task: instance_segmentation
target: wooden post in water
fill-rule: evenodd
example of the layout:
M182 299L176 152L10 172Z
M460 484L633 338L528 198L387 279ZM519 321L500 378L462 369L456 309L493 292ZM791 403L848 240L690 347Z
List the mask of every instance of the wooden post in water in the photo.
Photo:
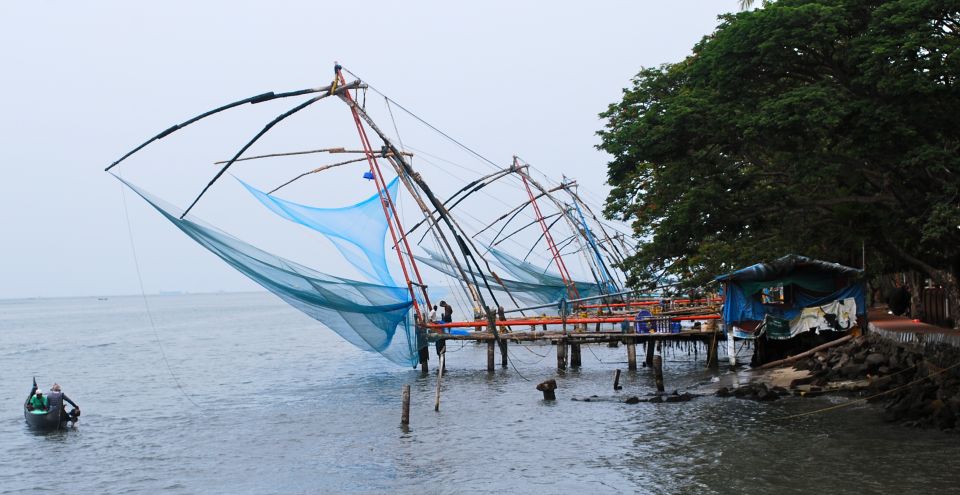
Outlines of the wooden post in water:
M444 340L437 340L435 346L435 350L438 356L439 365L443 366L442 371L445 371L445 361L444 357L445 353L446 341Z
M719 366L718 359L718 340L719 332L714 332L710 340L709 345L707 365L708 368L716 368Z
M620 390L622 389L622 385L621 387L619 383L620 383L621 371L620 369L617 369L615 373L615 377L613 387L615 391Z
M636 347L636 342L634 339L630 339L626 345L627 349L628 369L633 371L637 370Z
M657 390L659 392L664 392L664 387L662 369L662 357L659 355L655 355L653 358L653 364L654 374Z
M438 348L439 358L439 363L435 397L435 411L439 411L440 401L441 384L443 375L445 368L445 346L439 349Z
M505 339L500 340L501 361L501 365L504 369L508 367L508 341Z
M648 339L646 343L646 348L645 367L651 367L653 363L653 359L655 346L653 339Z
M487 372L493 372L495 368L495 343L499 341L501 346L501 352L504 353L505 351L502 346L505 344L499 337L496 325L496 313L488 307L486 311L487 323L487 330L494 338L488 342L487 357Z
M571 355L570 358L570 363L571 367L581 367L581 344L577 343L571 343L570 346Z
M418 350L420 368L422 373L427 373L429 368L428 364L429 360L429 351L428 344L426 344Z
M489 340L487 344L487 372L493 372L495 368L495 340Z
M402 387L402 407L401 424L405 426L409 424L410 393L410 385L405 383Z
M538 384L536 388L543 393L543 400L556 400L555 391L557 387L556 381L554 379L550 379Z
M567 343L565 338L559 338L557 341L557 368L560 370L565 370L567 366Z

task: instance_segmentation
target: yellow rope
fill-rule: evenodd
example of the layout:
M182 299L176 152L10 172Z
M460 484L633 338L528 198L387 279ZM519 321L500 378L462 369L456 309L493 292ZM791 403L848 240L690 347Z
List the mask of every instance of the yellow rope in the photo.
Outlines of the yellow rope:
M960 362L957 363L934 373L913 381L901 386L867 397L841 404L803 413L777 418L777 420L785 420L821 413L846 407L871 400L878 397L904 389L930 378L936 376L956 367L960 366Z

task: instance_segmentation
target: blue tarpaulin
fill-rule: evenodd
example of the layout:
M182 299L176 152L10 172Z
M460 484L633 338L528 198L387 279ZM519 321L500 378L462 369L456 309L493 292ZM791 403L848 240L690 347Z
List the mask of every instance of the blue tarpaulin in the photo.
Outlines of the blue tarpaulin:
M769 263L760 263L717 277L717 281L725 282L726 291L723 312L723 320L728 325L749 321L761 321L767 315L790 320L798 316L803 308L819 306L838 300L855 298L858 316L866 313L864 284L861 279L862 270L796 255L788 255ZM760 298L762 288L774 286L792 287L792 299L786 304L764 304Z

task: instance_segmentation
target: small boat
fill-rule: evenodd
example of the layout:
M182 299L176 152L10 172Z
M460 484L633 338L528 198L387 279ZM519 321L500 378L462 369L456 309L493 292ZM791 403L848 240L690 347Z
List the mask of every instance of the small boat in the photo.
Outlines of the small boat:
M69 420L68 416L62 414L62 404L55 404L51 402L47 410L32 410L29 406L30 397L28 397L24 404L24 414L27 424L33 429L41 431L47 431L61 429L66 427Z
M66 413L64 406L64 395L55 389L56 393L52 393L46 397L48 402L46 410L41 410L35 409L30 406L30 401L38 387L34 377L32 391L26 399L24 403L24 417L29 427L38 431L51 431L65 428L70 421L76 422L79 417L80 412L78 407L71 401L67 399L75 408L70 414Z

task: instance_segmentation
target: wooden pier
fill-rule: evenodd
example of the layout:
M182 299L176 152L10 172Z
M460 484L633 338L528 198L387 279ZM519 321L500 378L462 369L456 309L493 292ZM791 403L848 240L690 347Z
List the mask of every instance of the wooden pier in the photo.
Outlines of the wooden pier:
M508 351L510 343L541 342L556 346L557 360L557 368L563 370L572 367L576 368L582 366L581 355L581 346L595 344L625 344L628 369L637 370L637 345L645 346L645 355L644 366L651 366L658 347L662 347L666 343L690 342L704 345L708 359L708 366L713 367L717 366L717 348L720 338L719 332L715 330L707 331L683 331L676 333L659 332L655 333L623 333L619 331L567 331L547 329L521 332L513 331L507 332L486 330L470 332L465 335L445 333L429 332L425 335L427 342L434 343L441 349L445 347L447 341L470 341L487 344L487 371L495 371L495 359L499 342L502 368L508 365ZM420 360L421 368L426 372L428 353L421 353Z

